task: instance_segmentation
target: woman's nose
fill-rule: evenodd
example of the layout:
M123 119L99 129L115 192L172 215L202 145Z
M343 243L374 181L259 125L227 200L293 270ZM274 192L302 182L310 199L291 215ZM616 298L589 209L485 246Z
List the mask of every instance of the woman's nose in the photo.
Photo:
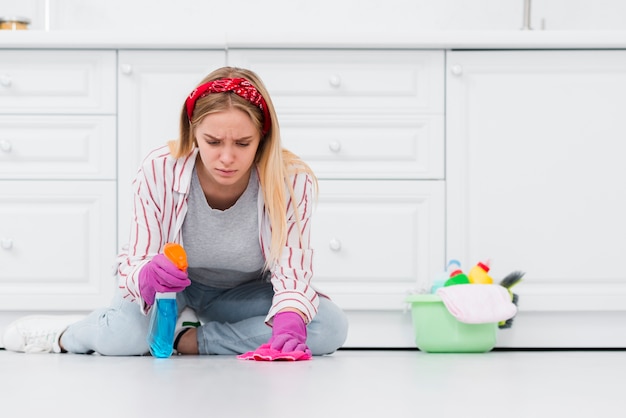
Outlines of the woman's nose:
M232 147L228 145L224 146L220 155L220 160L221 158L222 162L229 163L233 161L234 159L234 151Z

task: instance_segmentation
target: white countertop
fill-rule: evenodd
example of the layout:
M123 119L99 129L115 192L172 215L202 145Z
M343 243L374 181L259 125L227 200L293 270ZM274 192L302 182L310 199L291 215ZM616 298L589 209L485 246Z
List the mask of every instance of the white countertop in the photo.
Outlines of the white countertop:
M27 31L0 31L0 48L23 49L29 48L96 49L213 49L236 48L329 48L458 49L626 49L626 31L452 31L426 32L412 31L376 33L348 33L336 34L325 32L314 33L308 32L297 33L289 32L263 33L225 32L203 33L194 32L184 33L143 33L50 31L52 32L29 30Z

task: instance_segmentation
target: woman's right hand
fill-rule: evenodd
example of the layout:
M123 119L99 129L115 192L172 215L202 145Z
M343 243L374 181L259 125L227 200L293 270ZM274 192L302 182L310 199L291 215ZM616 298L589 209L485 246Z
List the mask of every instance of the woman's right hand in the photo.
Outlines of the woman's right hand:
M179 292L185 289L191 282L188 277L187 272L178 268L163 254L158 254L150 261L142 267L139 273L139 290L144 301L149 305L154 305L155 293Z

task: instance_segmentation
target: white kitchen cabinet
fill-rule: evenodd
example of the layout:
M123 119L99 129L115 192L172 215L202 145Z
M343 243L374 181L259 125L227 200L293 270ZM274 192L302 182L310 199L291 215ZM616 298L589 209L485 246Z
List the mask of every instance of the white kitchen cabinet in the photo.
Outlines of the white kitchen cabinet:
M367 181L341 180L320 180L320 198L313 218L312 245L315 250L315 283L322 291L326 291L346 310L366 310L371 311L402 310L404 306L403 299L408 290L415 289L419 282L427 283L433 271L440 271L443 260L444 236L444 182L411 180L405 181L377 180Z
M36 50L0 50L0 113L5 114L107 114L115 114L115 91L116 75L113 71L116 60L115 51L38 49Z
M322 292L326 292L348 313L350 324L347 347L413 347L414 343L410 317L405 310L404 299L407 293L419 287L425 287L444 267L444 230L445 214L444 191L444 51L314 50L228 49L228 64L253 69L265 82L277 111L284 145L309 163L320 179L319 200L313 220L312 245L315 250L315 284Z
M549 50L287 49L283 48L155 49L0 49L0 330L13 318L26 313L88 311L107 304L114 291L113 261L120 246L126 243L130 221L131 181L146 152L178 136L180 113L186 96L205 75L224 64L253 68L267 84L278 113L284 145L304 158L320 177L320 198L315 210L312 238L316 253L315 284L348 312L351 327L346 347L414 347L411 319L403 300L407 292L424 287L442 271L448 258L459 258L467 269L481 258L491 258L495 280L516 269L527 272L523 282L515 290L520 296L520 311L511 329L498 332L498 347L626 347L626 278L620 263L626 232L626 194L623 190L626 125L622 116L626 103L626 50Z
M520 311L513 328L499 333L499 346L578 347L609 347L626 346L626 275L621 262L626 251L626 194L624 186L626 171L623 159L626 154L626 51L451 51L447 56L446 121L447 257L461 259L466 267L485 257L491 257L494 278L500 278L512 270L520 269L526 272L525 280L515 289L520 296Z
M108 304L117 283L113 275L115 231L112 227L115 223L115 181L11 181L0 180L0 277L0 306L3 311L78 311L94 309Z
M97 179L116 180L116 115L0 115L0 177L14 179Z
M115 233L117 203L115 162L116 154L116 51L47 50L0 50L0 323L8 317L36 311L79 311L93 309L109 303L115 287L112 266L116 250Z
M321 114L328 115L357 113L370 115L391 114L401 114L407 116L415 116L419 114L442 115L444 103L442 93L444 74L441 67L444 61L444 52L440 50L426 51L295 49L241 49L231 48L228 52L228 64L252 69L262 78L271 94L279 115L296 114Z
M132 196L131 183L142 160L151 150L178 137L181 112L186 98L205 76L214 70L225 65L225 52L217 50L191 50L185 51L163 50L119 50L118 135L119 150L118 157L119 199L119 245L127 244L130 224Z
M211 71L228 63L255 69L267 83L278 110L285 145L307 160L319 175L321 187L314 234L318 285L329 292L351 315L351 336L347 346L412 346L411 320L404 310L403 296L440 270L443 263L444 231L443 51L335 51L237 50L184 50L158 50L66 51L59 55L67 62L69 78L53 59L56 51L7 51L12 65L3 73L3 94L0 99L0 188L6 201L0 233L4 257L10 262L0 277L5 285L0 298L14 316L25 310L67 311L88 310L106 304L116 282L111 272L116 251L126 243L130 222L131 182L141 161L148 151L178 136L180 112L187 94ZM64 274L66 248L76 245L74 269ZM44 256L46 262L21 269L25 262L49 247L55 248ZM42 83L34 68L50 68L48 83ZM15 72L20 58L33 71ZM45 238L37 239L37 231L45 230Z

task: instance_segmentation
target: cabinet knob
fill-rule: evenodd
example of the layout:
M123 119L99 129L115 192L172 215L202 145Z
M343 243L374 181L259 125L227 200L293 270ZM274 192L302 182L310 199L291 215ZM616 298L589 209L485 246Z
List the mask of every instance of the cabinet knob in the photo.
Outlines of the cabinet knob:
M331 141L328 146L329 146L330 151L337 153L341 150L341 143L338 141Z
M1 86L9 88L12 84L12 80L11 77L7 74L2 74L4 75L0 75L0 85L3 85Z
M332 238L329 242L329 248L333 251L337 252L341 250L342 245L340 240L336 238Z
M339 75L335 74L330 76L329 81L330 86L334 88L339 88L341 84L341 78Z
M12 144L10 141L6 140L0 140L0 150L6 153L9 153L12 149Z
M9 250L13 247L13 243L12 239L6 238L2 238L4 239L0 239L0 248L1 248L5 250Z
M451 66L450 70L453 75L458 76L462 75L463 71L463 67L462 66L458 64L455 64Z
M122 64L120 68L121 73L125 75L129 75L132 74L133 70L133 67L129 64Z

